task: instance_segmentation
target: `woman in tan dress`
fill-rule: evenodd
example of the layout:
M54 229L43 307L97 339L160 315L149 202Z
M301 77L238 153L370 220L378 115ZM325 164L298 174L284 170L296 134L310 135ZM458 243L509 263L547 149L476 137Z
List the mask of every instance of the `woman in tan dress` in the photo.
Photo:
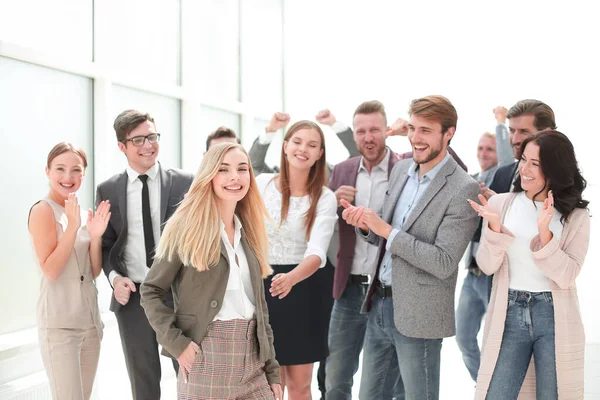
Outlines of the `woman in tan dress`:
M28 223L29 230L42 274L37 309L37 321L41 353L54 399L81 400L90 398L99 358L103 326L100 316L94 279L100 274L102 261L101 239L110 217L108 201L100 203L95 216L89 209L86 222L83 226L76 191L80 188L87 166L87 158L83 150L75 148L72 144L64 142L56 145L48 155L46 171L50 187L49 193L31 208Z

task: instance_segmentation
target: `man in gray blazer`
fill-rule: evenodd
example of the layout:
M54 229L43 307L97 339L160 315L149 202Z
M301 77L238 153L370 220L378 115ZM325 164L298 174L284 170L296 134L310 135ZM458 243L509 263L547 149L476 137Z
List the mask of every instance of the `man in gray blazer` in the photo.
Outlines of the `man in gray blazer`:
M96 204L109 199L111 206L111 218L102 240L103 269L113 289L110 309L115 313L118 325L134 400L160 400L160 387L161 369L156 334L151 327L141 306L139 290L152 264L154 251L159 240L164 224L171 216L194 180L192 175L179 170L164 168L156 161L159 151L160 134L156 130L154 120L149 114L127 109L117 117L114 123L119 148L128 159L127 169L97 186ZM165 299L172 307L173 302L170 291Z
M391 171L383 209L383 218L368 208L353 206L343 200L343 218L357 229L358 235L371 243L379 245L379 264L363 305L363 312L369 313L365 340L360 399L381 398L381 377L386 375L391 356L396 354L407 399L439 399L440 356L442 339L455 335L454 298L459 262L478 224L478 215L468 206L467 199L476 199L481 190L478 183L465 172L448 153L448 145L455 133L457 118L456 110L449 100L441 96L430 96L412 101L410 106L409 137L413 151L413 160L400 160Z

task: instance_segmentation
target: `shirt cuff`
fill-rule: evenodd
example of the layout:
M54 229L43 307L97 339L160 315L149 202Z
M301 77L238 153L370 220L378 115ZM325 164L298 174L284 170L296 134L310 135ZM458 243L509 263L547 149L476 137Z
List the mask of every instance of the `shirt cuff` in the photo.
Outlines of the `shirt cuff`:
M273 140L275 136L276 132L268 132L262 131L258 138L259 144L266 145L270 144Z
M343 123L339 121L337 121L329 127L337 134L345 131L348 129L348 126Z
M386 251L390 251L391 244L393 241L395 237L399 232L399 230L397 229L393 229L388 238L386 244Z
M114 270L109 273L109 281L113 288L114 288L114 279L117 277L121 277L121 275L116 272Z

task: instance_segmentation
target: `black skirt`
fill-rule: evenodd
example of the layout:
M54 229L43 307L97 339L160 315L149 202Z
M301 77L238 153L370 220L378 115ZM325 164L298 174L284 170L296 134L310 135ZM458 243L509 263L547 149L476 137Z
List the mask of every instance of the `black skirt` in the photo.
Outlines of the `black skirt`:
M328 354L327 341L330 317L333 304L332 289L334 271L332 266L328 261L326 266L318 270L308 278L292 287L290 293L282 299L271 296L270 290L272 277L279 273L288 273L298 265L272 265L274 273L264 281L266 302L268 306L270 324L273 330L276 358L281 366L307 364L325 360Z

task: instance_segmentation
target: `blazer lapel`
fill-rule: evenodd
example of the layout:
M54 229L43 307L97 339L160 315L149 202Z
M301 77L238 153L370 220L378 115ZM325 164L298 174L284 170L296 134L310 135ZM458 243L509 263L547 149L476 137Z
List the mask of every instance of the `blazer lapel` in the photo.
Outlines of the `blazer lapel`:
M390 182L388 186L386 193L387 198L385 204L390 205L387 207L384 206L384 214L382 217L386 222L390 223L392 219L398 200L403 189L408 179L407 171L410 165L401 173L396 182Z
M160 215L160 219L161 227L163 223L164 224L169 200L170 198L171 187L172 185L171 174L169 174L159 165L159 171L161 179L161 194Z
M447 176L451 175L455 170L457 164L451 157L437 174L419 200L415 207L408 216L404 224L403 229L404 231L408 231L412 225L424 210L429 203L447 182Z
M127 198L126 200L127 192L128 178L127 171L124 171L116 181L116 185L115 192L116 190L117 201L120 212L122 219L123 226L127 226Z

